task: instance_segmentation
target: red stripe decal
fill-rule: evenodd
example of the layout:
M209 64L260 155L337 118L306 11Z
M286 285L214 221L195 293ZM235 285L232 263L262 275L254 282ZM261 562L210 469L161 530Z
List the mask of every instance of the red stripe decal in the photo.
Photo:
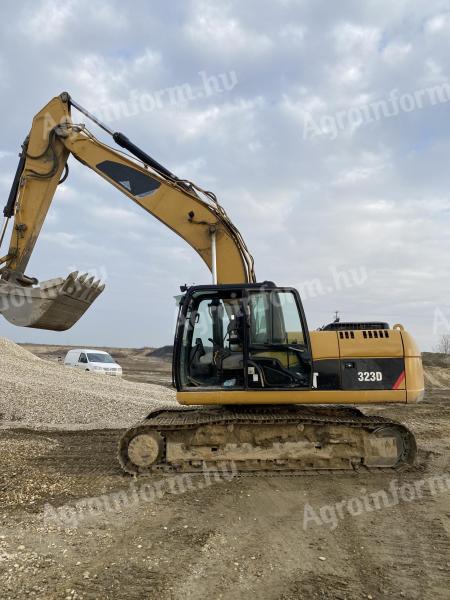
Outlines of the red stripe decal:
M398 378L394 384L392 389L396 390L397 389L398 389L403 382L405 378L405 371L402 371Z

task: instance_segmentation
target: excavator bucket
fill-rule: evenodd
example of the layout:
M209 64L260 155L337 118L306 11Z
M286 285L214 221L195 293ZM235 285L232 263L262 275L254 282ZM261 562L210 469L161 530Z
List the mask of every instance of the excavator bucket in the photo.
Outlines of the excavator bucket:
M41 282L39 286L31 286L27 287L6 281L0 280L0 313L11 323L18 326L58 331L63 331L72 327L91 305L104 289L105 285L86 274L79 276L77 272L73 272L66 278L56 278Z

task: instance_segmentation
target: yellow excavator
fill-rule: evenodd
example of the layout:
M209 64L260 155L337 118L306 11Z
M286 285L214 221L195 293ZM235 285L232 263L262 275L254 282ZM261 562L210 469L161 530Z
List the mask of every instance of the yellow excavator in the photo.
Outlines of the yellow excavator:
M178 404L153 410L146 419L124 433L119 444L119 461L126 473L147 474L164 471L189 472L221 469L232 463L241 473L288 472L397 468L415 461L416 445L413 434L403 425L387 418L364 415L355 405L419 402L425 394L421 355L411 335L401 326L378 322L332 323L317 331L309 331L298 292L294 288L278 287L271 281L257 282L252 257L241 235L213 194L177 177L122 134L112 130L65 93L52 99L34 118L30 133L24 141L18 167L4 211L5 220L0 235L0 247L13 219L9 248L0 261L0 313L14 325L60 331L72 327L105 288L99 281L77 273L40 283L25 271L58 185L68 176L68 156L73 156L179 235L199 254L212 273L212 283L182 288L174 343L173 378ZM123 150L113 148L98 140L84 125L72 122L72 107L106 131Z

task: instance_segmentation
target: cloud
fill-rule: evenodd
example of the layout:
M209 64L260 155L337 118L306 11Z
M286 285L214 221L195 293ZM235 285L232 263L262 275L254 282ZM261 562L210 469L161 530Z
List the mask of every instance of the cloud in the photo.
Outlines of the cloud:
M79 255L81 253L88 253L104 251L102 247L88 242L80 236L70 233L62 231L49 233L45 232L41 234L40 239L41 240L52 246L58 247L64 250L67 250L75 252Z
M434 16L427 20L425 24L425 30L427 33L434 34L440 33L448 29L450 22L450 15L447 13L443 13Z
M283 25L280 30L279 33L280 38L288 40L295 45L303 45L304 40L306 35L306 27L296 24L290 23L289 24Z
M110 32L123 30L127 22L126 17L117 5L114 8L101 0L67 0L63 3L53 0L44 0L40 2L27 2L23 9L18 29L27 41L40 45L53 45L70 36L72 32L87 23L92 27L104 27Z
M412 45L409 43L405 44L393 42L387 45L383 50L382 54L385 62L391 65L396 65L404 60L411 53L412 49Z
M336 26L333 31L336 52L342 55L356 53L360 59L365 55L370 55L377 49L381 36L381 30L377 27L372 27L362 26L351 22L347 22Z
M444 124L449 103L441 103L339 130L334 140L325 135L303 139L305 116L312 115L315 120L389 97L392 90L407 94L446 81L450 72L448 45L449 16L438 1L343 3L307 3L285 0L270 3L230 0L219 2L132 2L86 0L61 2L27 0L19 5L5 3L1 24L0 79L3 111L0 185L5 198L16 168L18 151L34 115L52 96L66 89L83 105L95 112L110 106L129 106L132 95L164 93L161 107L122 111L111 124L162 164L216 193L253 252L257 276L288 285L317 277L327 282L333 265L349 268L365 267L369 276L363 285L305 300L309 324L313 328L328 320L337 307L349 319L379 318L404 322L426 349L434 344L433 317L435 306L443 306L450 293L448 272L450 208L449 204L450 174L447 167L450 135ZM59 338L65 342L139 346L171 341L174 309L170 302L180 283L205 282L211 280L203 263L183 241L92 172L70 158L70 177L58 190L30 265L30 272L44 278L67 272L67 265L103 267L109 275L101 309ZM234 83L211 95L205 94L201 73L218 78L235 73ZM166 90L188 84L195 93L183 101L171 102ZM136 290L132 312L122 305L130 277ZM2 323L2 333L24 340L24 331ZM54 339L50 333L26 331L27 337L36 341ZM87 124L108 145L114 142L97 127ZM118 315L113 329L110 325L112 314Z
M60 3L55 0L46 0L46 1L27 6L23 13L23 19L21 20L20 27L25 37L32 40L40 43L47 42L54 43L56 39L59 39L67 33L67 29L74 14L75 2L72 0L67 0L63 3Z
M376 177L380 177L381 173L384 169L389 168L388 155L381 153L364 152L359 158L356 164L351 166L350 168L343 172L339 173L333 184L337 186L346 186L363 182L365 182Z
M256 113L262 105L262 98L256 98L254 99L241 99L231 102L212 105L204 109L188 109L184 115L178 118L177 123L180 129L182 137L189 140L198 137L202 137L213 129L217 138L224 139L230 139L230 137L239 135L244 127L246 129L250 128ZM238 125L239 129L234 129L232 125Z
M87 209L89 216L105 225L106 223L110 226L115 226L120 225L127 228L133 227L134 228L140 228L145 226L145 221L132 211L124 208L107 206L106 204L97 204L99 205L89 206Z
M205 0L201 0L191 5L193 9L185 28L188 37L192 43L199 46L208 47L210 51L235 56L243 52L251 54L267 53L274 46L274 41L267 35L245 28L227 3L212 3Z

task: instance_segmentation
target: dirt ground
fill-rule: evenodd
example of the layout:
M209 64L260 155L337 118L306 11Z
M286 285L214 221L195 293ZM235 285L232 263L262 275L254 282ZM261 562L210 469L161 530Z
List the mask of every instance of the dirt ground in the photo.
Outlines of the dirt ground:
M450 426L450 389L429 389L425 402L415 406L371 407L370 411L404 421L415 433L419 447L418 464L401 472L394 472L234 478L228 472L218 481L199 475L173 483L173 476L134 479L123 475L114 457L120 430L66 432L11 429L0 432L0 596L6 600L27 598L46 599L230 599L257 598L266 600L391 598L448 600L450 596L450 480L432 478L449 475ZM390 501L375 505L366 500L382 490ZM358 506L366 499L365 510L349 510L353 498L361 499ZM98 499L89 508L81 502L86 498Z

